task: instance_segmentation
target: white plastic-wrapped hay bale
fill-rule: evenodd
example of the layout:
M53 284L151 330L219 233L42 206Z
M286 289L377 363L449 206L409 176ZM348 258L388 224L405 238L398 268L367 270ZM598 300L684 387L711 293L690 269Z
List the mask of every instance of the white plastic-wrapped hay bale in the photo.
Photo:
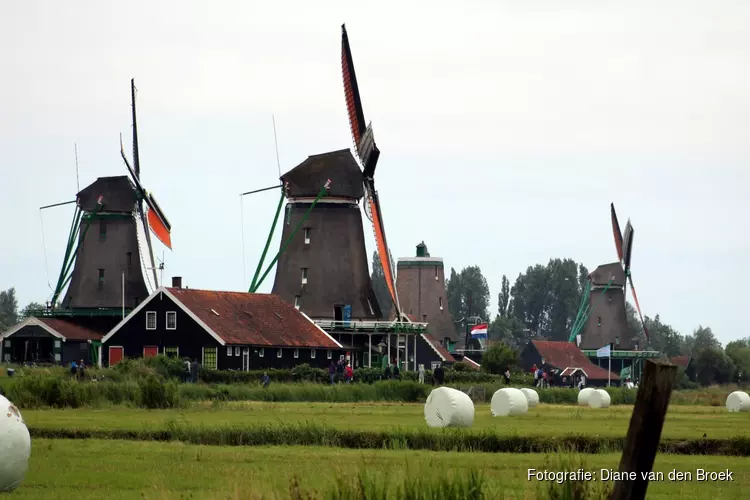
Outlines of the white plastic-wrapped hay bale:
M590 395L594 392L594 388L584 388L579 392L578 397L578 405L583 406L588 406L589 404L589 399Z
M594 389L588 398L589 406L592 408L607 408L610 406L611 400L610 396L606 390L600 389Z
M474 419L474 406L473 402L469 396L463 392L449 387L440 387L432 391L429 395L424 407L424 411L425 419L429 427L471 427Z
M733 412L750 412L750 395L742 391L734 391L727 397L726 404L728 411Z
M529 388L520 388L521 392L523 393L526 398L528 404L528 408L536 407L539 403L539 396L537 392L533 389Z
M525 414L528 410L528 403L525 395L521 390L514 388L502 388L495 392L491 400L491 412L493 416L507 416Z
M31 448L29 432L18 409L4 396L0 396L0 492L9 492L15 490L22 482L27 471Z

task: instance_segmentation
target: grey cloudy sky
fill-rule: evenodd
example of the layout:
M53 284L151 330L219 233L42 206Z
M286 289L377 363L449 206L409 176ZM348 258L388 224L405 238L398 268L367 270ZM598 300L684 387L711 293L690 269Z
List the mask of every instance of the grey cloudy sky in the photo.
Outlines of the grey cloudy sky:
M276 115L282 171L289 170L309 155L351 146L341 81L340 23L347 22L366 118L373 123L382 154L376 177L393 257L411 255L420 239L451 268L480 264L496 298L502 273L513 279L528 266L567 256L590 267L616 260L609 220L609 202L614 202L623 226L630 216L636 230L632 271L645 315L660 317L686 334L700 324L711 326L723 342L750 334L745 325L743 286L750 278L744 259L750 250L746 218L750 204L750 96L750 3L742 0L613 2L601 1L372 2L128 1L5 2L0 23L2 113L0 117L0 209L1 213L0 288L16 287L21 304L50 298L38 206L75 198L76 182L73 143L78 142L82 188L99 176L126 174L118 152L120 131L130 149L129 78L136 77L143 182L156 196L173 225L173 252L166 251L166 276L181 275L189 287L246 290L272 220L278 194L272 191L244 201L247 276L243 276L239 192L275 184L277 175L271 115ZM43 221L50 281L56 281L73 210L70 206L45 212ZM366 231L370 253L375 247L370 231ZM261 290L270 290L273 273Z

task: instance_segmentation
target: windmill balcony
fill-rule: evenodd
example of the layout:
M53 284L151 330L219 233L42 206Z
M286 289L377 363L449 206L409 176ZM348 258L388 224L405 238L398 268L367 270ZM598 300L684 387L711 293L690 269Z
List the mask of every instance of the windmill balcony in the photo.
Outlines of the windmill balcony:
M410 332L419 333L427 331L428 323L424 322L419 323L405 322L381 321L365 321L357 320L345 321L323 320L314 320L315 324L326 331L376 332Z

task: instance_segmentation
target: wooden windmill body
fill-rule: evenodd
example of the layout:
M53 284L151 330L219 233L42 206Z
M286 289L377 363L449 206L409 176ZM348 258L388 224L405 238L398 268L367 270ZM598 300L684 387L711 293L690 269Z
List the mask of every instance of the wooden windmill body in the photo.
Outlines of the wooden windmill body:
M374 321L381 318L380 309L372 287L365 244L362 214L358 203L364 196L362 173L349 150L345 149L308 157L305 161L282 176L287 201L282 233L282 244L290 242L279 258L272 293L277 294L312 318L339 321L346 319ZM309 210L321 188L330 178L331 184L326 196L319 200L313 210ZM292 233L301 222L303 227L296 234Z

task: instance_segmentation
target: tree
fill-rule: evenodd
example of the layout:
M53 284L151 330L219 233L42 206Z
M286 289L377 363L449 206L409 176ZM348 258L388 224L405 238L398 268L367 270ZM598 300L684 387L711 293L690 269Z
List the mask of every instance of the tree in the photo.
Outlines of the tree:
M518 319L533 336L547 337L553 340L567 340L580 306L588 271L584 266L576 263L571 259L558 259L550 259L546 266L539 264L527 268L526 272L519 275L510 291L511 299L510 315Z
M725 384L730 382L734 379L735 366L731 358L725 354L721 348L715 347L707 347L698 349L694 355L695 365L695 375L698 383L704 386L715 384Z
M373 256L371 281L374 293L384 319L389 318L393 302L389 292L383 268L377 251L374 251Z
M18 306L14 288L11 288L6 291L0 292L0 332L3 332L13 326L18 322Z
M501 282L501 291L498 295L498 316L504 318L508 316L510 301L511 298L510 293L510 288L509 281L506 275L503 274Z
M524 326L515 316L503 316L497 315L489 326L488 335L489 340L493 342L502 342L512 348L519 350L523 348L530 339Z
M659 313L652 319L647 316L643 319L649 334L649 342L651 349L659 351L668 357L672 357L690 354L686 350L685 338L670 326L661 322ZM638 331L640 336L644 337L642 327Z
M446 291L449 310L455 321L472 316L479 316L484 320L489 319L489 307L490 291L486 280L478 266L470 266L462 269L460 273L456 273L455 269L451 268L451 274L449 279L446 283Z
M696 351L704 349L711 349L716 348L721 349L721 345L720 343L713 333L710 327L704 327L700 326L693 332L693 351Z
M45 308L42 304L32 301L23 309L21 311L18 318L19 321L22 321L26 319L31 316L31 311L42 310Z
M746 338L729 342L725 348L725 352L734 363L736 370L736 374L735 381L739 383L750 381L750 338Z
M495 342L483 354L482 359L481 370L493 374L503 374L506 369L512 369L518 366L518 352L501 342Z

